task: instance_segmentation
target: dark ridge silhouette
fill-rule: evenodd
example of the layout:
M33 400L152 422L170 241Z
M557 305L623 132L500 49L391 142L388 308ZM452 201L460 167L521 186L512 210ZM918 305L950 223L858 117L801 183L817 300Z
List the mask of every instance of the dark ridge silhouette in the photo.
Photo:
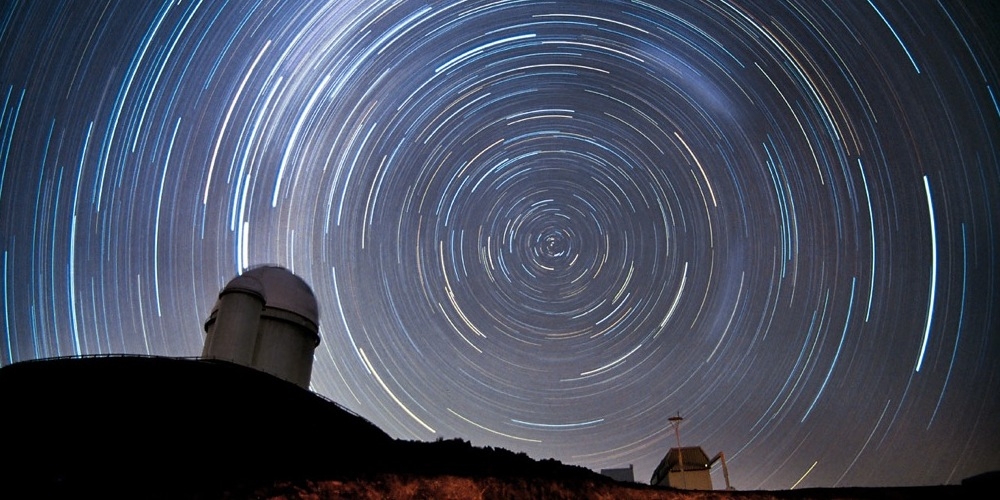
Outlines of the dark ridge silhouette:
M354 474L368 469L394 441L368 421L296 385L246 367L219 361L132 356L96 358L69 358L17 363L0 369L0 398L3 402L4 431L12 437L3 446L5 456L18 458L3 471L5 485L29 484L65 487L93 484L172 481L182 484L222 484L249 478L288 478L320 476L328 470Z
M4 457L17 458L2 473L0 488L19 490L69 492L157 484L170 488L165 494L225 488L235 484L263 484L277 480L342 479L383 474L454 475L473 477L559 477L605 479L586 468L564 465L554 460L534 461L526 455L501 449L477 448L462 440L441 440L432 443L395 440L363 418L303 388L254 369L222 361L152 357L121 356L113 357L63 358L18 363L0 368L0 399L3 403L2 421L9 438L3 443Z
M82 498L103 497L182 498L622 498L774 499L835 498L898 499L930 495L941 498L992 498L1000 487L996 471L971 478L961 485L891 488L845 488L763 492L729 491L684 491L615 481L583 467L565 465L553 459L537 461L506 449L475 447L460 438L425 442L395 440L367 420L297 385L253 369L222 361L152 357L121 356L113 357L67 358L23 362L0 368L0 419L4 433L2 448L5 466L0 468L0 498Z

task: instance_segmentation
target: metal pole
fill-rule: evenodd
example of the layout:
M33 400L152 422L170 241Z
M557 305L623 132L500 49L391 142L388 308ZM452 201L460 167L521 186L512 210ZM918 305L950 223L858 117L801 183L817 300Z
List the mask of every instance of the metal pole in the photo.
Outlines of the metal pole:
M680 424L683 419L678 413L677 415L668 419L674 427L677 444L678 462L682 488L687 489L684 465L683 460L683 456L679 434L679 428Z
M724 454L721 450L718 454L721 460L723 471L726 486L726 490L731 490L733 489L730 484L728 469Z

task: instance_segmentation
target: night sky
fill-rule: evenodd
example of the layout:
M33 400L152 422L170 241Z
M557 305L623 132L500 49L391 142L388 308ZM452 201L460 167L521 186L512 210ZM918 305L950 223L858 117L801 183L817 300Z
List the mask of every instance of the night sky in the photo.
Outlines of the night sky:
M321 306L321 331L312 389L363 415L398 439L458 438L597 469L632 465L643 483L675 440L667 418L682 414L681 441L727 455L733 485L739 489L947 484L1000 466L1000 43L990 2L872 1L387 1L233 2L6 2L0 9L0 294L0 364L56 356L119 353L198 356L205 322L220 288L243 269L266 262L286 266L311 283ZM88 433L67 414L56 432Z

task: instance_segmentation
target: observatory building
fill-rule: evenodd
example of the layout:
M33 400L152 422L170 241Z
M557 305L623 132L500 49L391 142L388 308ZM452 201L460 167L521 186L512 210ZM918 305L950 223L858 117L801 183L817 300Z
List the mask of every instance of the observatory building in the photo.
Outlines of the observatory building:
M710 460L702 448L698 446L688 446L690 447L671 448L654 471L650 483L654 485L662 485L680 489L709 490L713 489L710 473L712 464L720 457Z
M278 266L258 266L250 269L228 282L220 292L216 303L205 325L206 336L202 358L225 360L266 372L309 389L314 352L320 341L318 330L319 317L317 299L306 282L286 269Z
M661 461L654 471L650 480L650 484L656 486L666 486L680 489L703 490L712 490L713 486L710 474L712 465L717 461L721 461L727 491L732 489L729 480L729 476L724 453L720 451L716 456L710 459L700 446L681 447L679 428L684 418L678 414L668 419L674 430L677 441L677 447L671 448Z

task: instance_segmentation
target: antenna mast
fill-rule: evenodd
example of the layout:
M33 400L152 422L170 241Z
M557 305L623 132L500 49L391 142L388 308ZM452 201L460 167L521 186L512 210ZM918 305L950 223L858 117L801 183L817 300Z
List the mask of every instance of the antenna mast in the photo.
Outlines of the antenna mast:
M682 487L687 489L682 449L679 433L679 428L682 421L684 420L678 412L676 416L670 417L667 419L673 427L675 433L677 444L678 464Z

